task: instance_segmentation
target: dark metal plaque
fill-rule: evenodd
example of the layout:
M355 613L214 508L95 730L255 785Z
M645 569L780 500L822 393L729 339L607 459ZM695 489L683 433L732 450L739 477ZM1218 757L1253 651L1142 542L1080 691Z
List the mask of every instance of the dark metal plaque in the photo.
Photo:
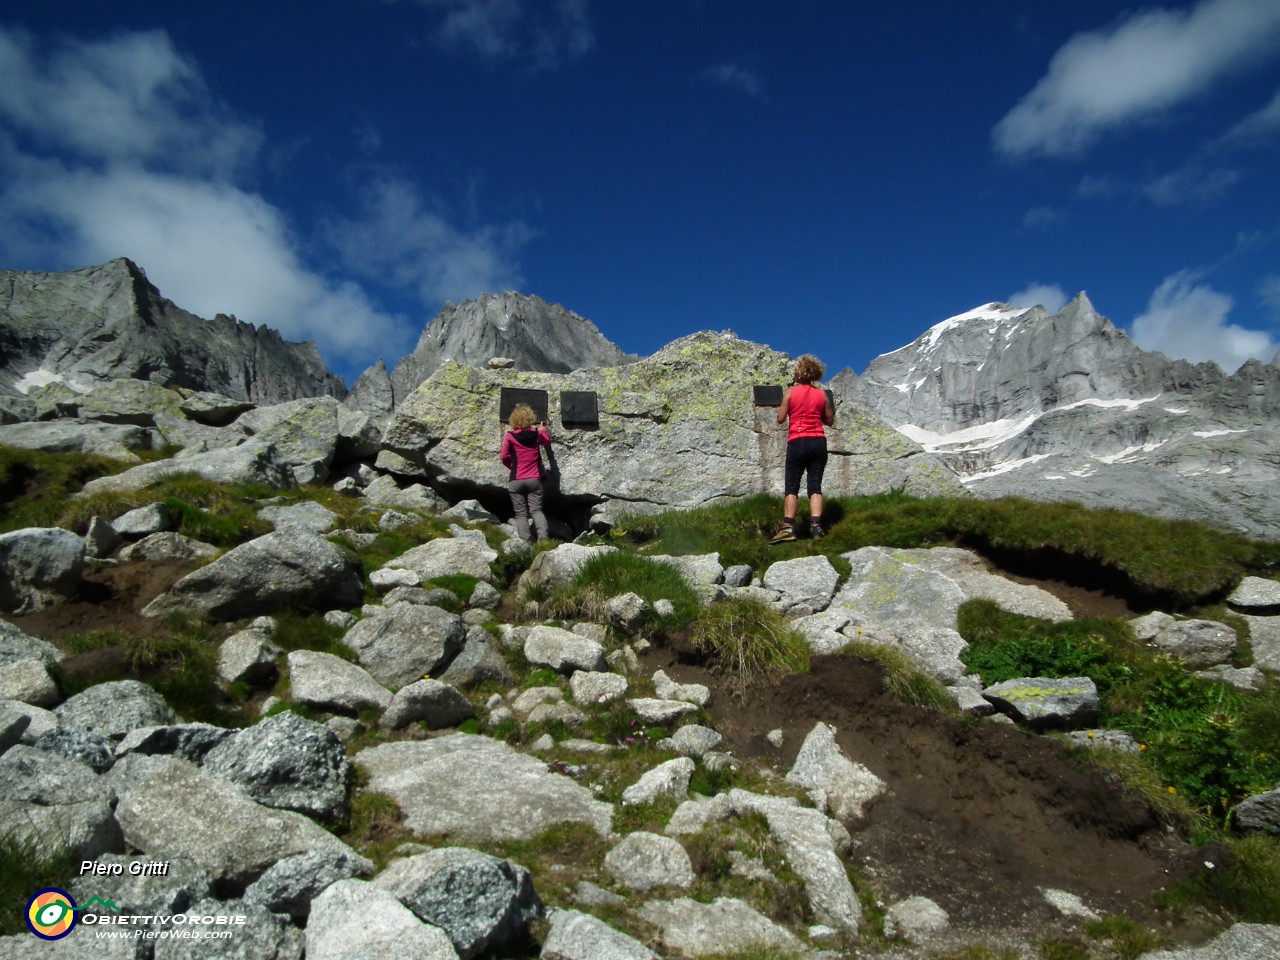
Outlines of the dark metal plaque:
M597 394L593 391L560 391L560 407L562 424L566 426L589 427L598 426L599 422Z
M526 404L532 408L536 422L548 420L548 396L546 391L542 390L502 387L500 395L500 419L503 423L507 422L515 406L522 403Z
M784 389L780 386L764 385L755 385L753 389L753 402L754 406L777 407L781 405Z

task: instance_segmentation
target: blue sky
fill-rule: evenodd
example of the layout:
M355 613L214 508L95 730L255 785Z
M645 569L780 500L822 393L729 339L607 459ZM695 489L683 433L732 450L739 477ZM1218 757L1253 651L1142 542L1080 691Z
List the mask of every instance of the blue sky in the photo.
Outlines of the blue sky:
M349 382L379 356L393 367L445 302L512 288L582 313L623 349L644 355L696 329L720 330L860 372L877 355L907 344L936 322L992 300L1058 308L1078 291L1144 347L1233 369L1250 355L1269 361L1280 347L1280 0L1010 2L939 0L926 4L795 0L193 0L46 0L0 17L0 269L62 270L131 257L169 299L203 317L222 312L317 343L329 365Z

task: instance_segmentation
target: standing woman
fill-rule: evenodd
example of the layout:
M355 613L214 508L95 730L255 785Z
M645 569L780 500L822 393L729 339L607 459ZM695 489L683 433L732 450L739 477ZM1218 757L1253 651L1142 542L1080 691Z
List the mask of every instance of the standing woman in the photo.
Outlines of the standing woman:
M834 409L831 399L816 384L823 377L824 367L813 355L803 355L796 361L792 386L785 391L777 415L778 424L789 422L784 485L784 517L770 543L795 541L795 523L801 474L806 474L810 509L809 522L810 537L817 539L826 535L821 522L823 508L822 481L828 455L824 426L834 426Z
M543 496L543 468L540 447L550 448L551 440L545 422L535 423L533 410L526 404L517 404L513 409L508 420L510 429L505 435L500 454L501 462L509 468L509 488L518 535L523 540L529 541L531 516L538 541L548 537L547 522L542 508Z

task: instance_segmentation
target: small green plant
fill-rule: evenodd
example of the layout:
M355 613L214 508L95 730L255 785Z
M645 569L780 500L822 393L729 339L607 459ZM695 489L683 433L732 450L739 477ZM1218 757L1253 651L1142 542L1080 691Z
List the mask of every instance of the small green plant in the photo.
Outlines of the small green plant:
M1041 960L1091 960L1090 952L1087 945L1079 941L1066 939L1051 939L1047 938L1039 940L1036 944Z
M60 646L68 652L74 654L83 653L115 647L123 647L127 644L129 637L123 630L113 627L64 636L59 642Z
M162 502L167 506L174 528L181 534L214 546L232 547L270 532L272 528L268 522L259 518L253 506L229 495L210 494L206 499L208 506L201 507L174 496L166 496Z
M546 602L548 614L563 618L585 618L600 621L604 619L604 606L610 598L629 592L635 593L652 605L662 598L670 601L674 609L668 616L655 620L653 626L660 631L680 629L691 621L699 610L699 597L680 572L674 566L624 551L611 551L596 555L585 562L570 583L552 591Z
M1022 953L1015 948L1008 947L996 948L978 945L971 945L957 949L931 955L930 960L1022 960Z
M246 721L237 717L221 689L217 672L218 649L215 643L206 636L180 633L169 635L131 637L125 648L125 662L131 675L143 679L157 690L179 715L189 720L207 722L223 725L239 725Z
M1131 689L1120 689L1109 708L1113 724L1131 732L1146 748L1144 753L1173 792L1184 796L1214 820L1223 824L1231 807L1246 796L1270 789L1280 778L1280 759L1274 749L1276 729L1275 693L1260 695L1244 693L1226 684L1208 682L1188 674L1178 662L1156 658Z
M77 862L72 851L64 848L51 852L42 844L32 839L21 839L12 834L0 838L0 862L6 866L0 872L0 936L29 935L26 919L26 905L33 894L47 887L66 888L76 873Z
M312 613L290 610L283 610L274 615L278 625L271 638L274 643L286 651L307 650L329 653L354 662L356 656L353 650L340 642L345 633L344 629L326 622L322 616Z
M1239 921L1266 924L1280 923L1280 841L1272 837L1253 836L1229 841L1229 854L1222 863L1217 859L1206 861L1206 869L1190 881L1163 892L1158 899L1162 906L1185 911L1194 908L1202 908L1218 913L1225 913Z
M1005 612L992 600L976 599L962 604L957 616L957 630L971 646L960 656L970 672L979 674L987 685L1015 678L1035 676L1059 678L1089 675L1103 694L1130 679L1135 672L1128 662L1135 644L1130 630L1121 620L1083 619L1059 623Z
M809 650L806 642L775 609L754 597L732 599L701 608L693 625L690 639L694 649L707 653L717 667L727 675L732 690L742 698L754 684L775 681L784 675L808 670Z
M904 654L896 649L864 641L854 640L840 650L841 655L858 657L880 663L885 669L885 688L899 700L912 705L944 709L954 708L954 703L940 682L924 673Z
M1085 927L1086 934L1091 940L1099 942L1109 948L1110 954L1118 960L1134 960L1146 953L1164 947L1165 940L1161 935L1144 927L1128 917L1111 916L1088 922Z
M351 845L373 860L379 866L385 865L392 851L401 844L412 839L412 834L404 825L404 815L398 803L390 795L359 789L351 801L348 828L343 838Z
M460 607L465 607L480 580L474 576L463 574L452 574L434 578L423 585L429 588L436 587L450 591L458 599Z

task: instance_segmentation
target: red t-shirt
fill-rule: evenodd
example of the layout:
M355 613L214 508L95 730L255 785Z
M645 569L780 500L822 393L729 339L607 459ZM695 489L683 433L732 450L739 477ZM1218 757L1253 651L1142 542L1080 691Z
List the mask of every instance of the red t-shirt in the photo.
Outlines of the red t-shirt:
M823 418L826 408L827 399L824 391L810 384L796 384L791 389L788 410L789 425L788 432L788 440L810 437L825 437Z

